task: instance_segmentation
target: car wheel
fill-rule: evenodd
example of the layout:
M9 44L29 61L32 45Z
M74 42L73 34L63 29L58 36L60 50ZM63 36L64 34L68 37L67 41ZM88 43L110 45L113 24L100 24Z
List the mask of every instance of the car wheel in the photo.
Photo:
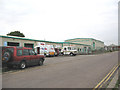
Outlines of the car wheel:
M25 61L22 61L20 64L20 69L25 69L26 68L26 64Z
M62 53L61 51L61 55L64 55L63 51Z
M73 56L75 54L71 53L70 52L70 56Z
M76 54L73 55L76 56Z
M43 60L41 58L38 63L39 66L43 65Z
M45 52L44 54L45 58L47 56Z

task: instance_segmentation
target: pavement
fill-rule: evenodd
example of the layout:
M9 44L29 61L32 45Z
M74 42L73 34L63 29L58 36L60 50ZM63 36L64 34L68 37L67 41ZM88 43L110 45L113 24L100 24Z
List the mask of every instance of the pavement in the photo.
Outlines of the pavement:
M117 71L114 76L113 78L109 84L107 88L115 88L116 82L117 84L118 76L118 71Z
M27 69L14 72L6 73L2 75L2 83L3 81L2 87L5 88L94 88L108 73L118 62L118 52L111 52L113 53L108 53L97 55L82 55L72 56L56 57L46 58L45 62L43 66L39 66L27 68Z

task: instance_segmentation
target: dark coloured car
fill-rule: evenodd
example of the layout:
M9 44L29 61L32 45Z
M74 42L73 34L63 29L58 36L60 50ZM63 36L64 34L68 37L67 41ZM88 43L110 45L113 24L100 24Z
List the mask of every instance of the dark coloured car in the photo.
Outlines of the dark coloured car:
M58 48L54 48L55 50L55 56L58 56L59 54L59 49Z
M44 55L38 55L34 52L32 48L20 47L14 47L10 46L12 47L2 47L2 62L3 66L6 65L9 67L17 66L18 67L22 69L26 68L27 66L36 65L43 65L44 59Z

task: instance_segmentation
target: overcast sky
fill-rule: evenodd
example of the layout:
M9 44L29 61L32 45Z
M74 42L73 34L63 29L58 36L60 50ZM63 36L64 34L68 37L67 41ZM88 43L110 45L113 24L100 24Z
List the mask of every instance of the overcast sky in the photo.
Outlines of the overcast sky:
M118 40L118 1L120 0L0 0L0 35L5 35L10 32L13 31L17 30L25 34L26 38L37 39L41 40L54 41L63 41L67 39L78 38L92 38L100 40L105 42L106 45L113 44L111 43L117 44Z

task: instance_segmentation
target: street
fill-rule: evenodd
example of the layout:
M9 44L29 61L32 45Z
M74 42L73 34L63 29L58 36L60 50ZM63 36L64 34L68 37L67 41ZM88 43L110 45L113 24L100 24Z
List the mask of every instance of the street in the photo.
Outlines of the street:
M113 53L109 53L94 55L86 55L68 56L49 57L46 58L43 66L39 66L29 67L24 70L20 70L16 72L7 73L2 75L2 87L5 88L94 88L109 72L114 66L118 64L118 52L111 52Z

